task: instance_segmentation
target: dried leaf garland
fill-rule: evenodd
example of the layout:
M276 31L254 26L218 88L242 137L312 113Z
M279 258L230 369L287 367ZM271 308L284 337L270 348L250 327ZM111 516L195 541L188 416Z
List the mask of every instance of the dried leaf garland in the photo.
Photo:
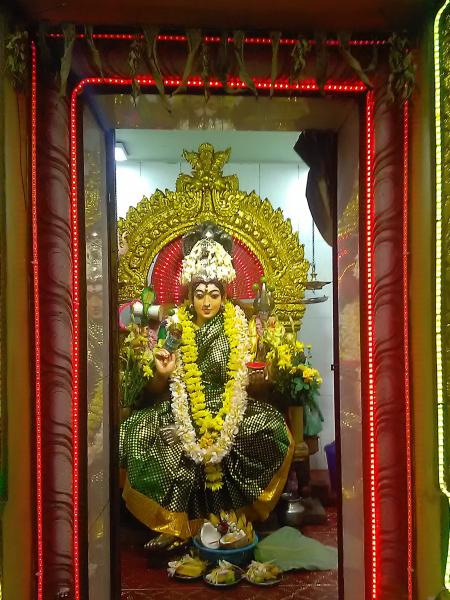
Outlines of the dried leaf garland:
M157 51L157 43L159 31L159 28L155 27L144 26L143 30L145 42L145 50L146 58L159 94L168 112L171 112L171 107L165 93L164 80L159 63Z
M64 53L61 60L60 71L60 97L66 97L67 82L71 67L73 46L76 39L76 28L74 24L66 24L62 26L64 41Z
M277 31L275 32L271 32L272 48L271 76L271 82L270 97L272 97L274 92L274 84L278 74L278 55L279 47L281 36L281 32Z
M95 44L93 37L93 25L85 25L85 38L91 53L92 58L95 65L99 73L103 78L103 72L102 63L101 59L100 54Z
M355 56L353 56L350 50L349 43L351 38L351 34L347 32L338 32L339 50L341 55L349 67L358 75L359 79L365 83L371 89L373 86L371 82L362 67L360 63Z
M201 75L204 86L204 90L205 100L208 101L210 96L210 85L211 73L209 57L208 48L207 42L203 41L201 51L202 64L202 68Z
M189 51L184 70L181 84L173 93L173 95L185 90L188 79L193 69L194 63L202 41L202 33L200 29L188 29L186 33L188 43L188 47Z
M316 79L319 90L323 92L327 77L328 57L328 49L326 43L327 36L323 31L319 31L315 33L316 51Z
M216 69L217 75L222 84L222 85L226 85L226 78L228 73L229 61L229 55L228 32L224 30L221 34L220 39L218 50L216 65Z
M141 93L140 87L139 83L136 78L138 68L142 58L142 40L136 37L131 43L128 58L128 63L130 71L130 75L132 79L132 88L131 92L134 105L137 105L137 100Z
M366 73L375 71L378 65L379 49L377 45L373 45L372 48L372 56L371 60L369 64L365 69Z
M244 48L245 34L242 30L238 30L233 33L234 50L239 69L239 77L254 94L256 96L258 95L256 87L253 80L248 73L245 66L244 55Z
M396 100L403 102L410 98L415 85L416 71L416 65L414 64L412 52L408 49L408 42L406 38L394 33L389 39L389 60L390 72L388 80L387 92L388 100L393 103Z
M229 94L235 94L238 90L229 86L227 81L227 77L230 72L230 56L228 38L228 31L223 31L220 38L216 63L216 75L221 83L224 91Z
M28 31L16 31L6 37L5 52L6 55L5 66L6 73L16 91L25 91L28 72Z
M304 69L306 65L306 59L307 55L311 50L311 44L308 40L304 38L299 36L291 52L291 56L292 64L290 78L291 83L295 83L298 82Z
M216 76L222 84L224 92L233 94L241 91L228 85L230 75L237 72L232 63L236 60L240 78L253 93L257 95L256 87L246 68L244 57L245 33L240 30L233 33L230 53L229 33L223 30L213 62L208 44L203 41L200 28L186 31L189 50L183 73L181 85L175 90L175 94L185 89L189 76L195 71L197 58L201 64L197 71L203 81L206 101L210 96L210 80ZM389 62L390 72L387 84L387 96L389 101L406 101L411 95L415 86L416 68L407 38L393 33L389 39ZM128 60L132 82L132 96L135 103L140 93L140 88L137 78L139 66L143 58L147 62L159 93L169 111L170 107L164 87L164 79L160 66L157 53L158 28L143 26L144 41L137 36L131 43ZM29 43L27 31L16 31L5 39L5 71L16 89L23 90L28 79ZM368 87L373 87L367 73L376 71L378 64L378 46L372 46L370 62L366 67L352 52L349 33L340 31L337 35L339 42L338 51L344 61ZM60 66L60 95L65 97L71 66L73 49L76 38L76 28L74 24L64 24L63 28L64 48ZM318 31L315 36L316 79L319 89L323 90L327 79L329 52L326 33ZM306 66L307 55L312 50L311 42L299 35L291 51L291 66L290 81L295 82L299 80ZM41 22L37 34L41 65L51 65L56 56L50 52L47 42L47 26ZM270 33L272 41L271 84L270 93L272 97L279 68L279 48L282 32ZM103 75L101 54L95 45L92 26L85 26L85 39L97 70Z

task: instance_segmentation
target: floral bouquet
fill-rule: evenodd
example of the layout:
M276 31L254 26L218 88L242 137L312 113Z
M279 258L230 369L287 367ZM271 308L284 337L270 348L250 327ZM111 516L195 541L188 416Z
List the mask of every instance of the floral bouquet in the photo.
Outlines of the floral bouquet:
M286 333L284 326L274 317L270 317L263 334L263 342L268 349L266 357L270 365L270 374L275 386L288 406L304 406L305 422L305 435L317 435L322 427L323 417L317 402L320 387L323 381L318 370L312 367L311 345L306 346L296 339L293 326L291 332Z
M130 323L128 327L129 333L122 345L120 353L120 360L121 366L120 379L122 394L121 403L122 407L127 408L136 406L138 400L147 382L153 377L154 355L152 350L149 346L149 338L147 334L147 327L134 323Z

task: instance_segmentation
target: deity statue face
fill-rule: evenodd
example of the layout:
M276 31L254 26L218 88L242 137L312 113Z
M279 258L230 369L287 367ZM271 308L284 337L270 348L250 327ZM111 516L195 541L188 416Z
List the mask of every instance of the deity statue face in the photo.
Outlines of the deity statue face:
M193 304L197 320L197 324L201 325L216 316L220 310L223 298L221 289L214 283L205 283L201 282L194 287L193 294Z

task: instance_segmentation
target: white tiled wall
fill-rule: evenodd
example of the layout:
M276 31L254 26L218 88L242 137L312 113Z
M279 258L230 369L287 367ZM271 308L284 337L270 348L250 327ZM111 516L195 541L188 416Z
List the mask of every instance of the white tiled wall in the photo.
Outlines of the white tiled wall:
M241 190L249 192L254 191L263 198L268 198L275 208L281 208L286 218L290 218L294 232L298 230L300 240L305 246L305 257L311 261L312 235L312 219L305 196L305 191L308 168L302 163L230 163L224 167L224 174L238 174ZM321 304L307 306L300 335L303 342L312 344L314 365L319 369L323 377L323 383L320 403L325 420L323 430L320 436L320 451L310 459L312 468L326 469L326 458L322 447L335 439L334 419L333 373L330 368L333 361L332 292L331 285L324 288L324 292L329 296L329 300ZM129 207L137 204L143 195L149 196L157 189L175 189L175 181L180 172L191 173L191 167L187 162L167 163L143 161L128 161L116 164L117 207L118 217L124 217ZM315 246L316 268L320 279L332 281L332 249L324 241L316 228L315 235Z

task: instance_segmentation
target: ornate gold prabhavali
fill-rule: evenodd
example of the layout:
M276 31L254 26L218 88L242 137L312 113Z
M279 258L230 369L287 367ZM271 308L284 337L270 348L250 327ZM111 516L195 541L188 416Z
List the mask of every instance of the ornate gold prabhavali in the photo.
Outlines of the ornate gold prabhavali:
M274 209L267 199L263 200L254 192L248 193L239 190L239 181L236 175L227 176L223 174L223 166L229 161L231 149L216 152L211 144L205 143L199 146L198 152L183 151L183 156L192 166L192 175L180 174L176 183L176 191L157 191L150 197L143 197L136 207L130 208L125 219L119 219L118 226L119 239L126 239L128 250L119 262L119 299L123 302L138 297L142 289L147 283L148 271L159 251L170 242L206 221L211 221L247 245L260 261L267 279L274 287L275 310L281 320L288 323L290 316L298 325L306 307L299 302L304 294L304 287L301 282L307 279L309 264L304 257L304 246L300 244L297 232L293 232L290 220L284 218L281 209Z

